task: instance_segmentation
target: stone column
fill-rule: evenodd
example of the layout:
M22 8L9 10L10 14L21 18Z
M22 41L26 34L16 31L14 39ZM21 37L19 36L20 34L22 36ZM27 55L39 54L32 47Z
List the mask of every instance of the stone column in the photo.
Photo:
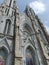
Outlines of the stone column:
M20 19L18 14L17 12L16 19L16 23L15 36L15 65L22 65L22 56L20 46L20 40L19 29L19 25Z

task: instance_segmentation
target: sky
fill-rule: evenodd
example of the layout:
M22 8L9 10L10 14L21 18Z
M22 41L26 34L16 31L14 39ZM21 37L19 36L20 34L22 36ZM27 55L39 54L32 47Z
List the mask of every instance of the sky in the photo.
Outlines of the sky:
M46 27L48 34L49 32L49 0L16 0L17 2L17 4L19 8L20 13L24 13L23 12L25 9L26 5L30 6L38 16L39 17L41 21L44 25ZM2 1L4 0L0 0L0 3L4 2Z

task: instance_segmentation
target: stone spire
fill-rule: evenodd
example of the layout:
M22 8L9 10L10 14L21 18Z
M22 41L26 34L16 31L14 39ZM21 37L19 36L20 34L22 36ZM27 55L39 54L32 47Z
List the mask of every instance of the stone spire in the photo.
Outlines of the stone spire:
M5 14L8 15L12 16L13 15L16 8L16 0L4 0L5 6L6 7L5 10Z
M5 4L10 7L13 7L14 4L15 6L16 0L4 0Z
M7 32L9 30L9 26L12 26L11 29L12 30L12 28L14 25L16 21L15 19L16 19L16 10L18 9L16 8L17 6L16 6L16 1L15 0L4 0L4 2L1 4L1 6L0 6L0 21L3 21L2 25L0 24L0 28L3 28L2 31L0 31L2 33L2 32L4 33L5 32L6 32L7 35ZM13 32L12 32L12 35L13 35ZM3 32L3 31L5 31ZM11 22L12 22L12 23ZM2 26L3 25L3 26Z

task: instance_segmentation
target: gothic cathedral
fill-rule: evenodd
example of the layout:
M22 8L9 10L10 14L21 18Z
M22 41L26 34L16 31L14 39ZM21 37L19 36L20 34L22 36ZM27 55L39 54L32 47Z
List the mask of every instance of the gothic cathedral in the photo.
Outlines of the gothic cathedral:
M5 1L1 4L0 9L0 65L49 65L49 37L47 32L44 26L38 17L33 10L34 9L32 9L28 6L27 5L23 14L20 14L19 10L16 3L16 0L3 0Z

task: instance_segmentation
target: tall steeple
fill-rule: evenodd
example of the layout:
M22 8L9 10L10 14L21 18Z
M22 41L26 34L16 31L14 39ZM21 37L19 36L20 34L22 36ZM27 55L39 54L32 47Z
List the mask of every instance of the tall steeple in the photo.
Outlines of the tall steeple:
M13 29L12 28L13 28L13 25L12 24L15 24L15 18L16 18L16 9L18 9L16 8L16 1L15 0L4 0L3 4L1 6L2 9L1 9L2 11L0 11L1 12L3 11L3 15L2 14L0 15L1 18L0 21L6 22L4 24L5 24L5 26L3 26L3 27L1 26L1 28L3 28L5 34L5 30L6 30L6 35L9 29L10 30L10 28L9 28L9 24L10 26L12 25L12 27L11 27L11 31L9 31L9 32L11 32L10 34L13 35L13 31L12 31ZM10 21L12 21L11 23ZM3 20L3 19L5 19ZM3 25L3 23L2 24ZM1 16L2 16L2 17ZM8 21L7 21L8 20ZM11 31L12 31L12 32ZM2 32L1 33L2 33ZM12 34L11 33L12 33Z
M14 59L14 56L13 58L14 54L14 45L15 41L14 43L15 37L14 39L15 34L14 36L16 24L16 13L17 7L16 9L17 5L16 7L16 1L14 0L3 0L5 1L1 4L0 9L0 58L1 58L1 56L4 61L4 65L13 65L14 61L13 63ZM1 60L1 61L2 61L3 60Z

